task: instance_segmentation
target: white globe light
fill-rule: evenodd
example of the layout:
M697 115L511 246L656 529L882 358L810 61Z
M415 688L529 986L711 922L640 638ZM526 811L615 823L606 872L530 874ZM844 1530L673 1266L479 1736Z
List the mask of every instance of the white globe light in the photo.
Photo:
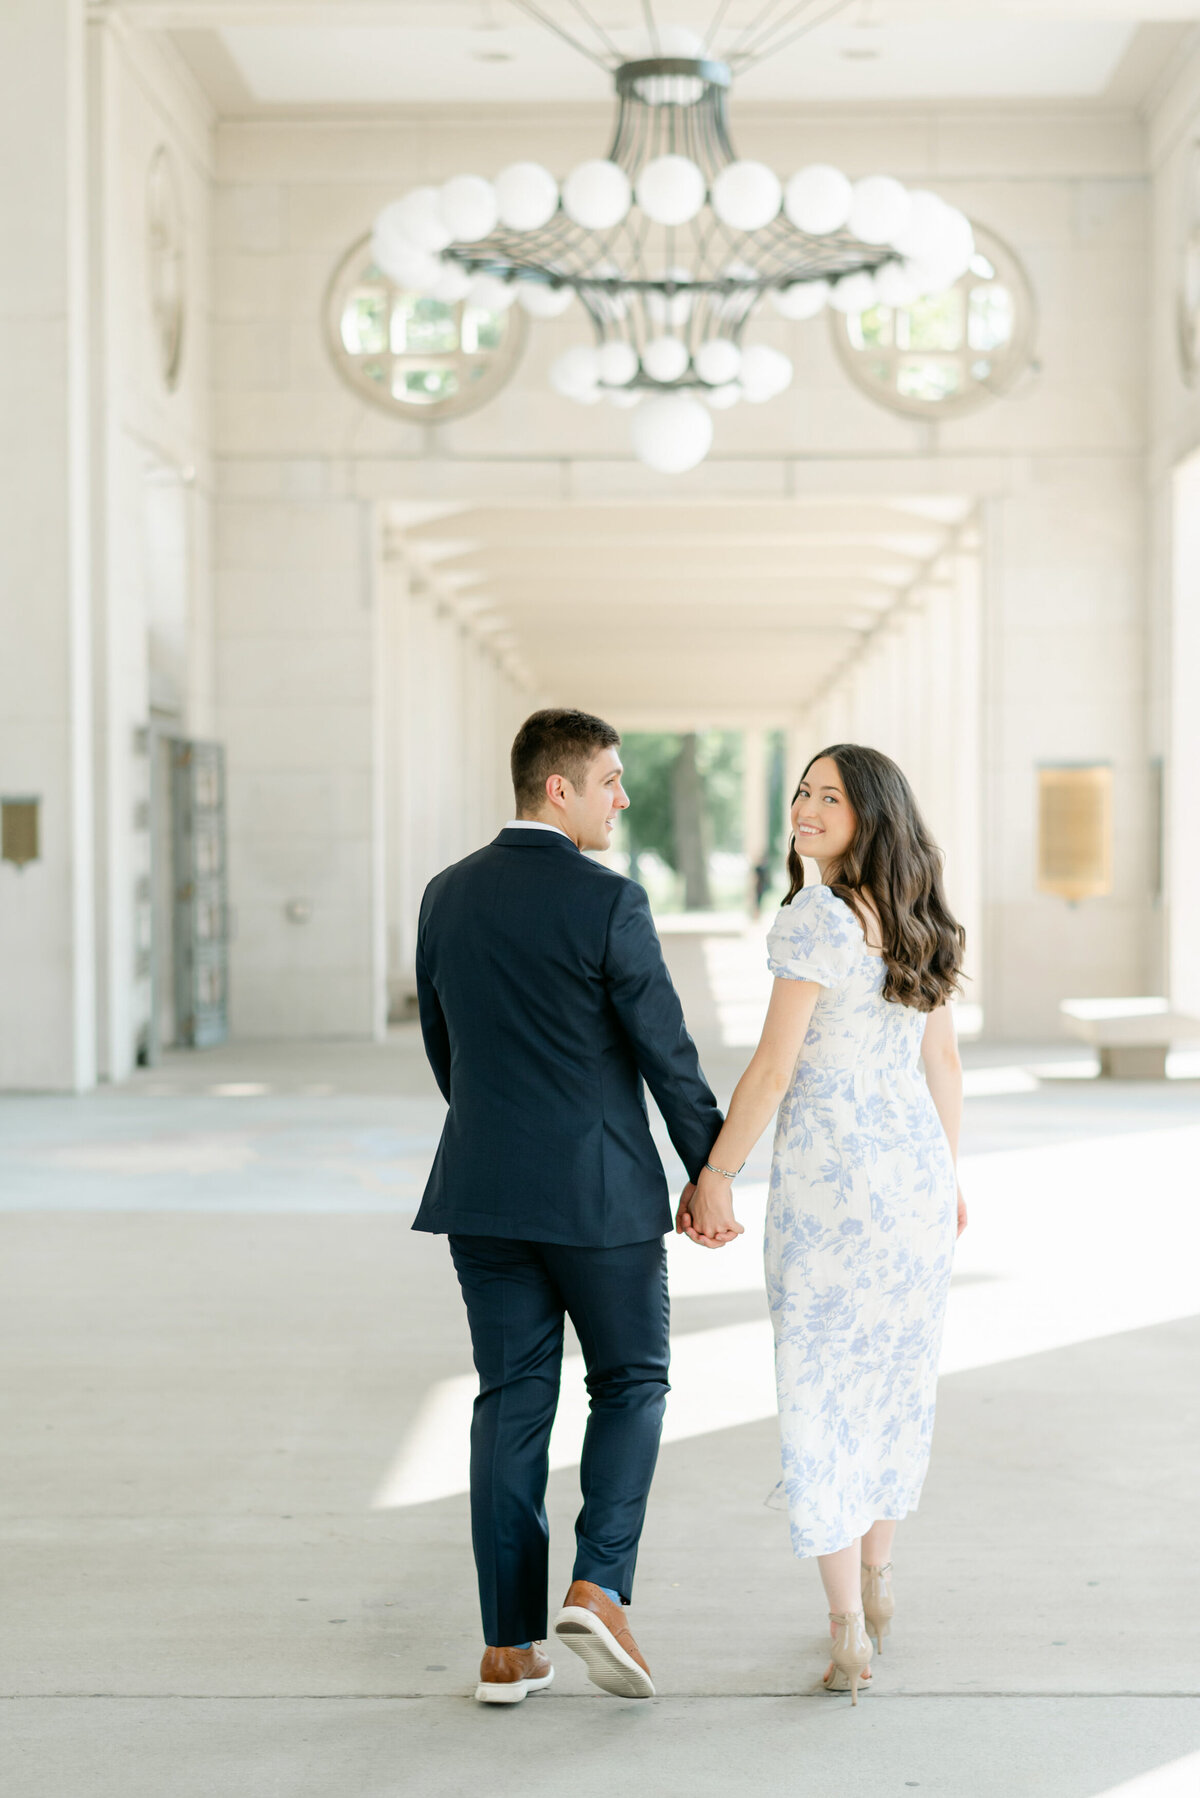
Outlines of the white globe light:
M931 262L910 258L902 262L902 272L915 291L917 297L921 298L941 293L954 283L958 276Z
M961 278L965 270L959 262L947 262L944 258L927 260L907 259L902 266L921 297L939 295L952 288Z
M611 388L606 391L605 396L610 404L619 409L631 409L640 404L644 396L641 389L622 388Z
M888 176L871 176L854 183L851 211L848 222L850 231L861 241L873 244L889 243L904 228L911 210L911 200L908 190L899 182Z
M873 278L878 303L890 307L904 307L916 300L920 294L919 285L905 265L891 260L877 270Z
M693 357L693 363L697 374L702 381L715 388L735 381L741 368L742 355L738 346L727 338L713 338L702 343L697 349Z
M639 177L636 192L639 206L654 222L667 226L681 225L693 219L700 211L705 199L706 185L704 174L697 164L687 157L669 154L657 157L646 164Z
M432 186L423 186L412 190L386 211L393 212L405 236L421 248L434 253L441 252L452 240L451 234L442 216L439 190Z
M652 380L667 383L680 379L688 368L689 354L686 345L677 337L661 336L650 340L645 346L641 357L643 370Z
M436 257L407 240L392 233L382 234L377 229L372 238L372 257L384 274L397 286L419 292L430 292L443 275L443 268Z
M373 226L373 239L381 243L394 242L413 243L405 225L406 213L402 201L394 201L383 208L375 218Z
M831 285L825 278L803 282L797 282L785 288L770 290L770 299L775 310L783 317L793 321L809 319L820 313L826 305Z
M901 229L892 235L890 242L903 256L920 259L934 255L941 243L946 206L939 196L928 190L914 189L909 193L910 205L908 215Z
M934 259L957 269L959 274L965 272L974 253L974 234L969 219L958 208L946 207L940 239Z
M440 190L441 217L454 242L474 242L485 237L494 230L499 217L494 186L482 177L469 174L454 177L446 182Z
M688 289L690 282L690 271L677 265L665 270L658 278L665 281L669 280L680 284L680 289L671 298L652 290L647 292L645 302L648 317L655 326L679 328L684 325L690 316L692 307L692 296Z
M824 235L841 229L848 222L853 202L853 188L848 178L839 170L829 165L808 165L789 179L784 192L784 207L787 217L796 228L810 235Z
M540 282L523 281L519 284L518 301L524 311L534 318L549 319L561 316L570 306L574 298L574 289L565 285L556 289L551 285Z
M555 177L544 166L531 162L521 162L509 166L497 176L494 184L499 221L508 229L519 231L538 230L548 223L558 209L559 191Z
M647 53L648 57L695 60L704 54L704 40L699 33L685 26L659 25L653 39L647 34Z
M569 218L584 229L597 230L611 229L627 216L631 200L630 182L624 170L609 160L595 159L580 164L569 174L563 186L563 206Z
M868 271L859 271L842 277L834 283L829 296L829 304L836 310L844 314L858 314L868 309L877 302L877 294L874 279Z
M594 346L573 346L559 355L552 364L549 371L550 385L562 396L578 400L597 387L599 379L599 354Z
M739 383L732 382L727 384L710 389L704 396L707 404L714 410L726 410L736 405L743 396Z
M663 473L681 473L695 467L703 460L711 445L713 434L713 420L707 408L686 393L653 395L639 407L632 421L632 441L636 456L649 467Z
M761 162L743 160L727 165L714 179L712 191L713 209L722 221L735 230L748 231L764 228L779 213L782 197L782 186L774 171Z
M743 352L740 377L740 384L746 399L754 404L774 398L789 386L793 377L793 366L789 358L770 345L752 345Z
M465 298L473 285L474 277L462 266L452 261L443 260L440 265L441 271L436 282L430 291L433 298L447 304L453 304Z
M600 381L607 386L624 387L635 378L639 366L637 352L631 344L622 340L605 342L599 349L598 364Z
M485 273L475 276L466 298L471 305L492 313L500 313L510 309L517 297L516 285L508 283L493 274Z

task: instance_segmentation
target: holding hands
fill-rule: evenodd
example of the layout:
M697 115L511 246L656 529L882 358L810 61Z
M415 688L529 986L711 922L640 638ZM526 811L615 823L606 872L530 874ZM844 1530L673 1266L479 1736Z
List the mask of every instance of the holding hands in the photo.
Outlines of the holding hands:
M744 1228L735 1218L732 1205L732 1180L706 1166L701 1172L697 1182L688 1184L683 1190L676 1215L676 1233L686 1234L694 1242L709 1249L722 1248L744 1233Z

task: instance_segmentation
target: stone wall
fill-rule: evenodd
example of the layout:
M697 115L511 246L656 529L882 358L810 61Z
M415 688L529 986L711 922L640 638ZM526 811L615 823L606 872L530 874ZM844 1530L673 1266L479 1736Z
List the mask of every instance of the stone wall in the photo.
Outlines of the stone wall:
M1039 366L1008 400L938 428L893 416L857 392L837 363L825 325L764 322L754 333L787 349L797 366L796 386L775 404L719 415L713 456L693 474L671 482L631 460L624 417L596 409L584 414L549 391L545 370L559 348L586 335L579 316L533 327L523 366L502 396L473 416L427 431L363 406L337 379L322 340L322 299L334 266L383 202L415 182L473 168L485 174L524 154L562 171L606 141L603 113L438 113L393 124L304 121L223 125L218 131L219 233L216 256L216 432L223 542L273 530L283 558L288 532L278 508L300 499L312 514L335 518L357 503L601 499L618 495L745 496L965 494L981 506L983 688L979 756L982 888L971 900L983 936L988 1030L1005 1036L1055 1034L1060 996L1142 988L1155 956L1146 842L1144 457L1146 453L1150 212L1141 123L1131 115L1070 107L880 114L744 109L736 121L740 148L785 170L821 155L861 174L881 167L939 190L1010 242L1029 268L1040 308ZM1112 761L1116 773L1119 883L1113 896L1073 909L1034 890L1036 765L1062 759ZM223 634L256 583L265 592L280 570L236 568L223 554L217 576ZM355 591L354 554L346 538L343 593ZM330 608L337 583L332 562L321 574ZM663 713L676 700L663 667ZM797 716L798 737L817 723Z

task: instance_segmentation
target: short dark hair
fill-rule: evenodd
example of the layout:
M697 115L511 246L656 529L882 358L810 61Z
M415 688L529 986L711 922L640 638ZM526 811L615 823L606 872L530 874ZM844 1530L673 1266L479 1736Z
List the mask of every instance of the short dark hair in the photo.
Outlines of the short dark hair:
M559 774L578 791L585 785L589 763L599 750L620 746L620 734L603 719L573 708L549 708L534 713L523 723L514 740L511 753L511 772L517 811L536 811L546 802L545 784L550 775Z

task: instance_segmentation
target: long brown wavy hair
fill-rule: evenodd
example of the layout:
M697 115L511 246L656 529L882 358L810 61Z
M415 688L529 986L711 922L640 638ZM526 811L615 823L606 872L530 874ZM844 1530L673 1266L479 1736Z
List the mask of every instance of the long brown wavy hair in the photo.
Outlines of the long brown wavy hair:
M871 748L851 743L824 748L809 760L791 803L815 762L826 757L834 761L857 822L850 846L831 872L830 889L850 906L866 931L868 922L862 896L868 895L878 913L885 966L883 997L923 1012L933 1011L960 990L965 933L947 906L942 883L943 857L924 823L905 775L891 758ZM804 869L792 834L786 863L790 883L784 904L789 904L804 884Z

